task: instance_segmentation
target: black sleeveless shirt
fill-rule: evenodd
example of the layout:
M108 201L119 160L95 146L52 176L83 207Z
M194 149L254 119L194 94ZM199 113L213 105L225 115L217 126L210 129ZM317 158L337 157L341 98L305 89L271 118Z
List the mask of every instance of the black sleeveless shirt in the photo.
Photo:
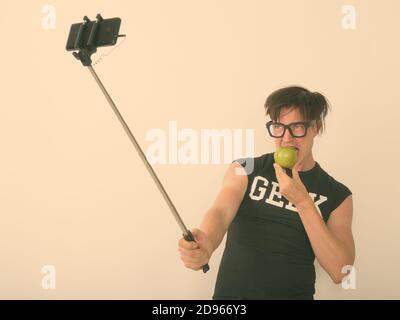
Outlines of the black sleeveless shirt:
M218 273L213 299L301 299L312 298L315 291L315 271L314 264L315 256L303 225L295 207L279 193L279 188L273 165L274 161L273 152L254 158L244 158L236 160L245 168L248 175L248 182L247 189L241 204L228 230L225 248ZM351 192L346 186L337 181L322 169L317 161L313 168L308 171L299 172L300 177L325 223L327 222L332 211L336 209ZM292 177L291 170L286 170L287 174Z

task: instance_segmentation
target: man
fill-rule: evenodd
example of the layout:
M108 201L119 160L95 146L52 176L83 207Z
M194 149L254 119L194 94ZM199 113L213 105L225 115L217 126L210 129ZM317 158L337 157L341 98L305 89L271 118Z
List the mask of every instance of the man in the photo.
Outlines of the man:
M347 187L329 175L314 159L312 151L314 139L324 129L324 120L329 108L326 98L318 92L313 92L301 87L287 87L273 92L267 99L265 104L266 114L272 119L267 124L268 133L274 138L276 148L283 146L291 146L297 149L298 160L292 170L284 169L274 162L274 153L268 153L252 159L253 165L250 171L245 164L249 159L240 159L230 164L224 177L222 187L213 205L206 213L200 228L192 230L197 242L190 242L180 239L178 243L181 258L185 266L194 270L198 270L207 263L227 232L227 239L217 278L213 299L313 299L315 291L315 272L314 263L315 257L334 282L338 285L345 275L342 271L345 266L353 265L355 257L355 247L351 229L352 217L352 193Z

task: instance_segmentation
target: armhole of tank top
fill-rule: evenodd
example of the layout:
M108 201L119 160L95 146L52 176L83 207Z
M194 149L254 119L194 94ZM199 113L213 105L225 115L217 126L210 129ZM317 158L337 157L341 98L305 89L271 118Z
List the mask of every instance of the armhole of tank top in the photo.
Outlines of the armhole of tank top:
M245 194L249 193L251 188L251 183L254 176L259 170L261 165L265 162L265 157L263 156L259 156L261 157L247 158L243 158L237 159L231 162L236 162L240 164L245 170L246 171L248 180L246 189ZM252 164L251 162L249 163L248 161L252 161Z
M260 157L256 157L252 158L240 158L233 161L232 160L232 164L234 162L238 163L244 168L246 172L248 177L251 177L259 168L262 158Z

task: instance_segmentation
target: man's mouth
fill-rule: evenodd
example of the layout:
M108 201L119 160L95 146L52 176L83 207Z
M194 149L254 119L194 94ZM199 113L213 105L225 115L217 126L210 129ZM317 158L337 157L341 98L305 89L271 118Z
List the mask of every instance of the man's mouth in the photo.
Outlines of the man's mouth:
M298 147L292 146L288 146L290 147L294 149L295 149L295 151L297 155L297 157L299 157L300 149Z
M301 150L297 147L293 146L286 146L284 147L289 147L293 148L298 152Z

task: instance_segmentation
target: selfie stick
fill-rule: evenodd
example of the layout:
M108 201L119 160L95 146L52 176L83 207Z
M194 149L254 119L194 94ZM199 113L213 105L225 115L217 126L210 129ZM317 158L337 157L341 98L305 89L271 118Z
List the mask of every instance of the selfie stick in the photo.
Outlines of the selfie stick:
M74 43L74 47L72 50L80 50L77 52L73 52L74 57L81 61L83 65L87 67L96 81L116 115L139 155L157 186L168 205L180 228L186 241L195 241L193 234L186 227L178 212L160 181L128 126L124 120L118 109L96 73L92 66L91 55L97 51L96 38L98 30L101 30L101 24L103 19L99 13L96 17L96 22L92 22L85 16L84 21L79 27ZM118 35L119 31L119 24L118 26L113 40L109 43L113 45L117 42L117 38L125 36L126 35ZM205 264L202 269L205 274L209 269L209 265ZM68 42L74 35L72 32L72 26ZM67 50L71 51L71 48L67 45ZM87 42L83 43L85 38L87 38Z

